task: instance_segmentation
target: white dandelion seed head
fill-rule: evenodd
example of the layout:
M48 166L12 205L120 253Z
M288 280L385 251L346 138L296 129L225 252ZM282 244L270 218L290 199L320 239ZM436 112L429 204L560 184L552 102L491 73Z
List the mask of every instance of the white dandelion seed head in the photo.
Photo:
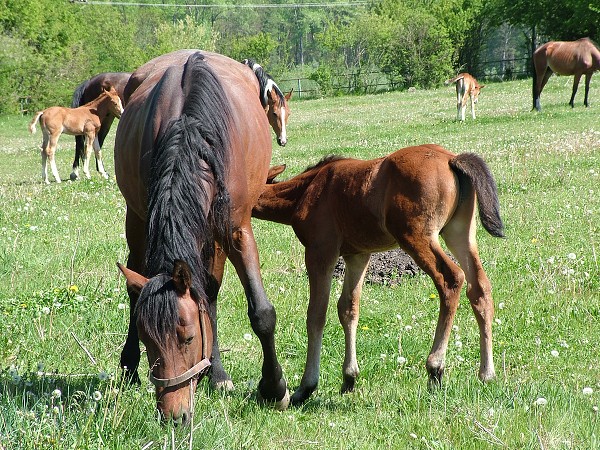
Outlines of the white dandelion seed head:
M410 325L406 325L405 328L406 331L408 331L412 330L412 326Z
M106 371L102 371L98 373L98 377L100 381L104 381L108 380L109 376Z
M568 259L573 260L577 259L576 258L576 254L571 252L567 255Z
M556 357L560 356L559 355L559 352L557 350L553 350L550 352L551 356Z
M251 341L253 339L253 335L250 333L245 333L243 337L245 341Z
M543 406L547 405L548 402L546 398L543 397L539 397L533 402L534 406Z
M97 402L101 400L102 399L102 395L100 391L94 391L92 395L92 398Z
M590 387L584 387L582 391L583 395L592 395L593 393L593 389Z
M463 345L461 341L457 340L456 342L455 340L455 345L457 349L462 349L462 347Z
M498 309L502 310L503 309L505 308L505 304L504 302L500 302L498 305Z
M119 310L123 310L127 308L127 305L124 303L119 303L117 306L117 307Z
M402 356L398 356L397 358L397 362L399 365L403 365L405 364L407 360L406 358Z
M41 309L41 312L46 315L50 314L50 308L46 306Z
M54 398L60 398L62 394L61 390L60 389L56 389L51 393L51 397Z

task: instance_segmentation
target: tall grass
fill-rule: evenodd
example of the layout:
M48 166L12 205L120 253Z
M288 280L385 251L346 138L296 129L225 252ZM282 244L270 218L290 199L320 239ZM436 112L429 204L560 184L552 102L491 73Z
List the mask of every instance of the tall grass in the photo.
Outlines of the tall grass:
M434 142L457 152L473 151L484 157L496 178L508 239L494 239L482 231L477 235L483 262L493 285L496 310L494 349L498 380L484 385L477 380L479 352L477 327L465 296L458 311L448 353L444 389L429 393L425 365L439 308L432 282L424 275L404 278L398 286L365 285L358 336L358 356L361 373L355 393L340 396L343 335L334 307L342 286L335 280L325 333L319 389L304 406L281 413L257 406L255 396L261 365L260 345L251 333L243 291L233 269L228 264L219 303L220 335L225 364L237 387L230 393L214 392L201 382L196 398L194 428L161 427L156 417L152 387L145 379L138 389L120 385L118 362L129 316L127 294L114 263L128 257L124 235L124 202L114 181L93 174L92 180L45 185L41 182L39 147L41 136L27 134L28 118L0 116L0 449L188 448L191 440L192 448L315 448L524 449L600 448L599 408L600 404L600 288L598 254L600 250L600 117L598 106L568 108L571 78L552 78L542 96L543 114L530 113L530 80L488 85L481 93L477 121L455 122L454 92L451 88L355 97L293 101L287 148L274 147L273 164L286 163L288 177L332 153L363 158L379 157L407 145ZM278 312L276 343L282 368L292 389L299 384L306 353L305 315L308 292L302 247L288 227L255 220L265 287ZM57 162L64 179L69 172L74 149L70 137L62 136ZM107 170L112 171L111 136L105 151ZM592 104L600 92L593 80L591 90ZM144 355L140 371L148 369Z

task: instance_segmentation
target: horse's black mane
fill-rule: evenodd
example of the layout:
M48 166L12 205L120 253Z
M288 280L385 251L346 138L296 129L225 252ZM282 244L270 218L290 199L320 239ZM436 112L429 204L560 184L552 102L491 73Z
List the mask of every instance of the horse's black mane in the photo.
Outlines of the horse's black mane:
M230 198L224 182L227 163L227 153L230 147L229 135L231 112L223 87L201 53L197 52L189 57L180 80L176 77L175 83L162 82L160 89L169 89L168 95L182 95L185 99L181 116L171 123L155 145L150 173L146 262L147 274L153 276L172 273L175 259L180 259L188 263L192 272L192 284L198 291L203 290L208 278L208 262L214 249L214 239L226 239L230 234ZM138 303L138 320L143 321L146 330L161 345L173 333L177 322L177 299L172 284L162 275L144 288L154 293L143 296L145 300ZM206 190L211 184L216 192L213 198ZM169 80L168 75L169 68L162 80ZM199 292L199 299L205 292Z
M260 98L262 106L265 107L267 106L266 101L266 95L265 91L269 82L272 81L272 85L278 97L279 101L279 106L283 107L285 104L285 98L283 93L277 85L271 76L258 64L254 60L250 59L244 59L242 62L253 70L259 82L260 90Z

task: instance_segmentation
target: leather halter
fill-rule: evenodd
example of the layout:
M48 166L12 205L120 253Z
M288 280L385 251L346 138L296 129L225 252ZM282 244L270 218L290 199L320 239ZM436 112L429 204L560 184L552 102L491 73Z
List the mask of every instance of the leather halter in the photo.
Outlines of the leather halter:
M156 378L153 374L151 368L149 372L149 381L157 387L166 388L176 386L194 378L200 379L204 376L211 365L210 358L207 357L209 349L209 344L207 341L206 330L207 324L206 319L207 312L202 306L199 309L201 334L203 342L202 343L202 360L183 373L173 378Z

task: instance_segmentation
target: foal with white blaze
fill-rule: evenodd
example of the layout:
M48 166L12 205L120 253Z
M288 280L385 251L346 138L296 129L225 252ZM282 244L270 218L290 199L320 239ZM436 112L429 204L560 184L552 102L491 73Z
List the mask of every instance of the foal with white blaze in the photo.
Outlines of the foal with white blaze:
M258 79L260 87L260 100L270 124L274 131L277 137L277 141L280 146L285 146L287 142L287 134L286 129L290 114L290 110L288 102L292 97L293 89L285 96L278 86L269 74L257 63L251 59L244 59L242 63L252 69Z
M484 85L479 85L476 79L468 73L460 73L455 77L445 81L445 85L449 85L456 82L457 102L457 120L464 121L465 119L465 112L468 99L470 98L472 119L476 119L474 106L478 101L478 96Z

